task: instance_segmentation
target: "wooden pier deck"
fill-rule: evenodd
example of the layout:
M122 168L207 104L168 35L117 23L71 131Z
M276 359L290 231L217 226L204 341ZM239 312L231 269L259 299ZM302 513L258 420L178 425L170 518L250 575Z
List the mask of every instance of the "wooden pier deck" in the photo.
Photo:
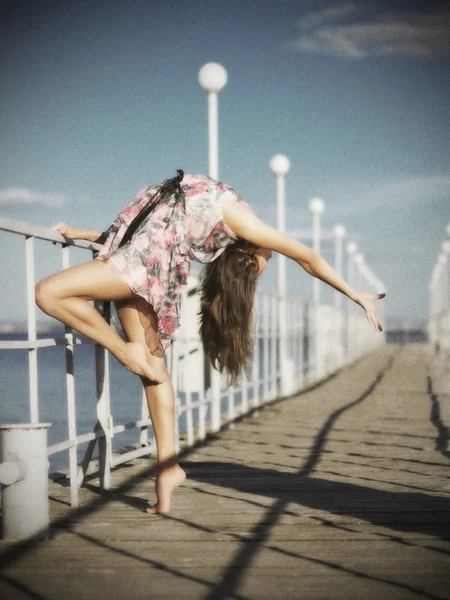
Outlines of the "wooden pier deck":
M426 346L389 347L346 368L327 381L291 399L268 406L186 454L182 462L189 479L176 495L171 516L149 516L142 513L148 498L153 499L153 464L142 458L113 472L114 491L102 493L94 479L81 492L82 507L72 510L68 509L68 489L64 481L51 483L52 539L47 542L16 544L1 543L0 597L4 600L185 599L214 600L229 598L240 600L279 599L450 599L450 368L433 358Z

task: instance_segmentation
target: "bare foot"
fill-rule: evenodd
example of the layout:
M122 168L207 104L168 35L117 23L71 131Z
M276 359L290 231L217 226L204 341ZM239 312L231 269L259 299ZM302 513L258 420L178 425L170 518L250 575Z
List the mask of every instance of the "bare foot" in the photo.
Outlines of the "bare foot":
M154 506L147 508L145 512L151 514L165 514L170 511L171 497L174 490L184 482L186 478L186 475L183 469L177 465L175 465L163 470L156 476L156 493L158 501Z
M161 383L167 380L169 376L165 368L163 369L158 369L150 365L147 357L151 356L149 350L142 343L134 342L130 342L126 344L127 348L126 358L122 362L125 368L131 372L146 378L155 383Z

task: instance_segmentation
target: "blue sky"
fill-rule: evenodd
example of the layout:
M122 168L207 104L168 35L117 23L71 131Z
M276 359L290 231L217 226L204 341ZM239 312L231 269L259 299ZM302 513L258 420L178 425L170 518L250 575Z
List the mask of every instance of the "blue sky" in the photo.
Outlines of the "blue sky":
M450 220L449 115L450 12L442 1L338 2L303 0L164 0L24 2L18 1L5 8L0 27L2 39L0 113L0 215L49 227L60 220L82 227L104 229L141 187L172 175L178 167L188 172L207 172L207 103L196 76L205 62L220 62L228 71L228 83L219 96L220 140L220 179L232 185L265 221L276 225L275 181L268 165L273 153L287 154L292 166L286 180L287 222L291 231L304 232L310 228L309 198L320 195L327 204L322 224L328 230L337 222L343 223L364 254L367 263L388 289L387 314L391 319L426 320L429 278ZM0 232L2 320L23 318L23 250L10 237ZM310 282L293 263L289 265L289 293L310 297ZM37 267L37 277L59 269L59 259L44 250L45 263ZM274 264L262 281L266 287L275 287ZM330 243L322 248L326 258L333 261Z

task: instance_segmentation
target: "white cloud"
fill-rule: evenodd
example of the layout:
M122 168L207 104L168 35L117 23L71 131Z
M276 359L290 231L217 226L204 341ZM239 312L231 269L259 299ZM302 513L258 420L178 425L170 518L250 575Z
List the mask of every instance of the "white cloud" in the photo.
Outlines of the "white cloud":
M410 204L424 203L445 198L450 196L450 175L441 175L437 176L419 177L400 180L384 184L373 191L371 195L376 194L380 199L384 198L386 203L390 203L396 205L405 203Z
M68 198L64 194L42 193L30 190L26 188L7 188L3 189L0 189L0 206L8 207L21 206L37 206L49 208L59 208L66 204Z
M432 202L450 198L450 175L442 174L442 175L405 178L382 182L378 181L361 181L347 182L346 186L332 187L321 191L326 203L326 212L328 219L336 219L344 222L347 217L356 217L362 214L366 215L373 211L379 212L380 210L400 208L406 211L411 207L423 207Z
M307 13L297 24L298 28L302 30L316 27L327 21L332 21L351 14L356 11L356 6L352 2L330 7L318 11Z
M353 3L342 3L317 11L308 13L298 22L299 36L287 45L300 51L335 56L347 59L362 59L373 56L429 57L450 54L450 11L446 10L424 13L412 12L401 14L369 14L370 4L357 5Z

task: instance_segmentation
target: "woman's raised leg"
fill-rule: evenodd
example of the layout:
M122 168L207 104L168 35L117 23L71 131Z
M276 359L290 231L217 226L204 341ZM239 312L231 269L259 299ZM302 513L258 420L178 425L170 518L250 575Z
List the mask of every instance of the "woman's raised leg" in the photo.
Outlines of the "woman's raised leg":
M107 301L114 301L132 298L132 293L128 285L119 278L112 270L100 260L93 261L69 268L42 280L36 286L36 301L38 305L44 312L68 325L77 331L89 337L107 349L129 370L139 375L147 377L152 381L160 382L167 378L167 373L157 369L155 365L149 362L150 353L145 344L133 342L127 343L112 329L96 310L90 302L94 300Z
M125 300L116 304L123 328L129 340L139 344L145 344L151 349L151 356L148 361L160 372L164 370L167 374L167 380L160 384L156 384L142 378L157 445L158 472L156 479L156 489L157 503L145 511L151 513L167 513L170 509L172 492L186 479L185 473L178 464L177 460L175 438L175 399L173 386L167 372L162 351L160 350L156 314L148 311L149 304L144 303L143 310L139 310L140 300L134 299L130 301Z

